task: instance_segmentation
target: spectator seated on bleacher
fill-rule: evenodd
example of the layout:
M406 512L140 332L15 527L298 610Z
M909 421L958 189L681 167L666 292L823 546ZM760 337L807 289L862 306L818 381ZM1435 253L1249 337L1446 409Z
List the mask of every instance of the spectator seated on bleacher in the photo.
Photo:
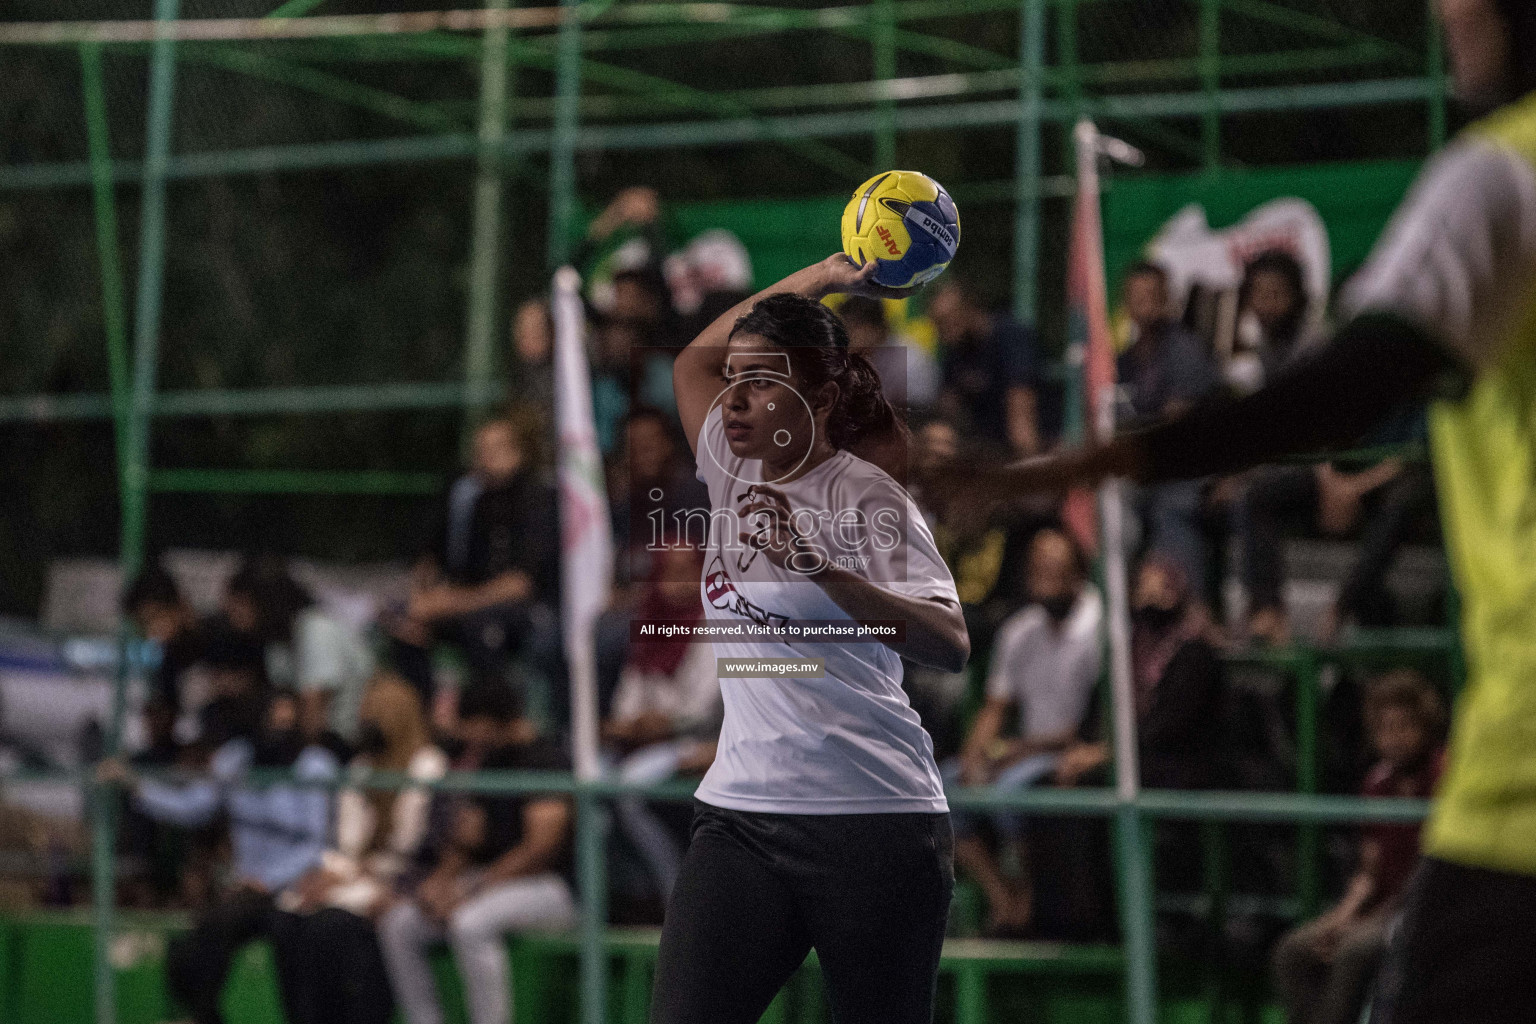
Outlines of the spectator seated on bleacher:
M267 679L272 685L296 691L300 704L300 727L307 740L328 746L343 761L350 756L350 744L355 737L361 696L373 671L373 656L359 632L321 607L310 593L293 578L284 560L269 555L246 560L226 586L225 608L232 625L261 644Z
M125 800L119 828L119 873L123 880L120 899L129 906L150 907L171 905L181 894L181 882L189 846L185 830L164 825L136 810L130 800ZM146 744L128 760L134 770L189 767L188 748L175 737L177 712L161 692L157 692L149 698L142 711Z
M154 693L178 713L184 710L183 675L201 660L211 635L219 626L213 619L200 616L186 599L171 574L162 565L154 564L144 570L129 586L123 600L123 610L133 621L140 635L158 648L159 660L152 678Z
M1206 789L1216 781L1219 746L1215 733L1221 690L1221 668L1217 653L1204 635L1204 619L1194 606L1191 586L1181 567L1169 559L1151 555L1139 565L1132 591L1132 675L1135 695L1140 778L1144 788ZM1107 738L1074 743L1061 756L1053 774L1058 786L1107 783L1105 771L1113 754ZM1096 728L1107 735L1108 722L1099 721Z
M972 726L958 759L945 763L945 783L1018 790L1051 776L1062 752L1079 734L1100 672L1103 601L1087 580L1084 556L1065 532L1050 528L1038 532L1030 548L1029 587L1032 602L1002 624L991 660L986 689L986 702ZM990 906L990 929L999 932L1019 931L1030 923L1033 891L1027 877L1009 879L980 835L974 815L958 812L953 815L956 862L981 885ZM1000 836L1015 844L1022 843L1018 814L1000 814L993 819ZM1017 736L1004 737L1005 718L1016 709L1019 723Z
M1386 935L1418 858L1419 825L1381 823L1363 828L1359 846L1359 864L1340 901L1323 915L1288 932L1273 952L1275 980L1290 1024L1350 1024L1359 1019L1363 1002L1386 947ZM1428 798L1432 795L1443 767L1442 737L1445 713L1440 697L1422 676L1407 669L1382 675L1366 692L1366 720L1377 761L1360 789L1363 796Z
M432 742L419 696L408 683L394 675L379 675L369 686L362 701L356 754L348 770L355 784L340 793L337 800L334 844L296 886L284 907L297 914L292 933L306 958L329 964L334 981L313 992L313 1019L354 1024L389 1024L394 1006L374 923L393 902L399 882L413 863L426 835L431 792L423 787L364 789L372 772L396 773L423 784L442 778L448 768L447 756Z
M928 298L927 313L937 332L942 382L938 409L967 435L993 447L999 454L1021 457L1037 454L1042 448L1038 411L1039 373L1036 335L1032 327L1020 323L1009 311L989 311L970 286L952 273L945 276Z
M628 783L658 783L682 774L699 775L712 763L724 711L713 645L683 636L643 639L633 643L615 694L611 716L603 724L604 758L608 773ZM704 618L698 583L703 565L703 550L698 547L680 544L654 552L655 571L635 612L635 622L696 624ZM680 843L639 797L618 800L615 807L620 827L645 862L664 905L682 864Z
M1123 285L1124 308L1131 323L1133 341L1118 359L1118 377L1126 407L1119 416L1121 429L1172 418L1214 389L1218 383L1215 368L1203 341L1173 318L1166 271L1155 264L1143 262L1128 268ZM1201 593L1206 576L1206 550L1201 527L1204 481L1178 481L1137 488L1132 496L1141 531L1139 548L1144 552L1159 551L1178 563Z
M1391 457L1362 467L1341 468L1330 463L1307 466L1271 466L1257 470L1234 511L1234 525L1242 553L1242 576L1248 598L1248 636L1258 641L1279 646L1289 642L1292 633L1283 597L1285 574L1284 547L1288 534L1356 538L1359 547L1335 599L1324 617L1319 640L1330 644L1347 623L1376 627L1394 625L1397 615L1384 581L1398 551L1416 536L1439 540L1432 526L1437 507L1430 467L1401 457ZM1426 429L1422 411L1412 409L1378 429L1366 443L1372 447L1423 441Z
M514 421L497 417L475 431L472 471L455 482L448 495L446 523L438 550L421 558L415 569L411 597L403 613L387 617L395 667L421 694L430 708L434 689L431 650L440 641L463 651L474 682L506 681L512 659L520 657L543 676L553 698L559 700L564 678L556 608L558 604L559 521L554 491L540 476L529 457L531 446Z
M330 828L330 784L340 769L333 754L322 746L305 744L298 729L298 703L291 693L279 693L270 700L259 727L229 738L214 751L206 777L184 784L139 777L123 760L108 760L97 769L101 781L127 785L135 807L151 818L193 829L208 824L222 812L228 819L232 854L231 883L198 911L191 931L174 939L167 952L166 971L169 990L198 1024L221 1024L221 991L235 956L246 943L265 937L272 940L285 1015L290 1024L322 1024L312 1010L316 991L331 983L325 962L305 956L297 932L298 917L285 909L293 898L290 889L320 862ZM271 784L247 781L250 769L280 769L292 772L293 780Z
M443 1013L427 954L433 943L448 941L464 984L470 1024L511 1024L510 979L504 936L516 931L571 928L576 920L570 849L570 800L563 794L465 795L442 793L433 801L428 835L419 859L425 877L379 919L379 936L396 1001L408 1024L441 1024ZM495 770L569 771L569 760L553 742L533 737L531 724L516 715L515 694L505 684L481 683L467 688L460 698L459 749L451 767L456 771Z

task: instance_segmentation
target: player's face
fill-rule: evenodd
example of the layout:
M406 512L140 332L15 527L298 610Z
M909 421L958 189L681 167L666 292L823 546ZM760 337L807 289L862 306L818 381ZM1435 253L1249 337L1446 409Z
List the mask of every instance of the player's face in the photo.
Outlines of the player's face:
M816 425L808 409L817 399L800 388L792 374L792 354L755 335L738 335L730 341L723 370L727 387L721 399L726 439L733 454L740 458L764 460L775 465L799 461L816 441Z
M1441 21L1444 28L1453 80L1458 97L1473 104L1491 104L1503 100L1509 84L1511 53L1507 27L1492 0L1438 0Z

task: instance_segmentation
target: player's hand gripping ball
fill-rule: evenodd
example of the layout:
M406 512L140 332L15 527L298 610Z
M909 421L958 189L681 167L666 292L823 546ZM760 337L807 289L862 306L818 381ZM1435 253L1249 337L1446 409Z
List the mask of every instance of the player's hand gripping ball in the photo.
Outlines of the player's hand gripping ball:
M841 227L844 252L861 267L871 258L879 261L873 282L891 288L916 288L938 277L953 259L961 237L958 209L946 190L927 175L913 171L893 170L875 176L858 187L844 210Z

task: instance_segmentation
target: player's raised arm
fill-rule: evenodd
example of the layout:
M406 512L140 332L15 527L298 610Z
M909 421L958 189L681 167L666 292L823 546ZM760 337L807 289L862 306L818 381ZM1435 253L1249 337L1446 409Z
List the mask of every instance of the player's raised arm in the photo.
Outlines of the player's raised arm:
M857 266L844 254L838 253L793 274L756 294L724 313L701 332L677 357L673 368L674 390L680 419L691 448L696 450L699 433L713 403L724 387L724 354L733 325L760 300L772 294L792 293L818 300L834 293L860 294L878 297L904 297L912 291L886 288L871 282L878 264L872 260L861 267Z

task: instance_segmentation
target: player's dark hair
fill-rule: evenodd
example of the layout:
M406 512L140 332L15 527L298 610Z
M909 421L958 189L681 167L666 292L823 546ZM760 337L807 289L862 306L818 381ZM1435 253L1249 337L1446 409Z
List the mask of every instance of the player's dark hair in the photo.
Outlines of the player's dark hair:
M837 402L829 414L827 428L830 442L836 449L848 449L862 438L888 432L905 433L904 424L885 395L878 372L864 355L850 352L847 328L835 312L821 303L789 292L766 296L736 322L730 333L758 335L777 347L793 350L792 369L806 389L814 391L830 381L838 386Z
M175 580L162 564L156 563L143 570L131 583L123 596L122 605L124 611L131 615L150 604L174 606L183 604L183 597Z
M1511 65L1511 87L1516 96L1523 95L1536 89L1536 6L1528 0L1495 0L1495 4L1505 23L1510 36L1508 52Z
M1161 286L1166 290L1169 284L1168 273L1166 269L1160 265L1149 260L1138 260L1126 268L1123 278L1126 282L1141 276L1151 276L1157 278Z

